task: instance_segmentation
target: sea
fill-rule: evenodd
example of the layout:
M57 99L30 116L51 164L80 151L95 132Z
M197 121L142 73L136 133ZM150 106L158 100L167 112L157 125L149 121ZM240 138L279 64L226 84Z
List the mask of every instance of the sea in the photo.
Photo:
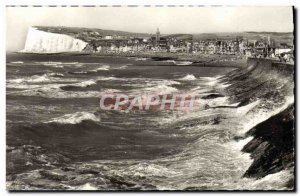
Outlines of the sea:
M7 53L6 78L6 185L8 190L98 190L102 191L135 190L190 190L287 190L286 183L293 175L291 171L285 170L258 179L242 177L253 162L249 154L241 151L245 144L253 138L244 136L249 129L277 112L291 100L286 96L286 101L267 110L259 107L260 99L254 100L248 104L238 107L239 103L232 100L226 93L226 88L233 84L223 82L219 79L235 71L238 68L217 66L213 67L193 66L191 62L179 62L175 60L154 60L148 58L60 54L54 55ZM149 110L119 111L103 110L99 109L99 97L106 93L143 94L148 93L162 95L180 93L197 95L197 101L201 107L195 111Z

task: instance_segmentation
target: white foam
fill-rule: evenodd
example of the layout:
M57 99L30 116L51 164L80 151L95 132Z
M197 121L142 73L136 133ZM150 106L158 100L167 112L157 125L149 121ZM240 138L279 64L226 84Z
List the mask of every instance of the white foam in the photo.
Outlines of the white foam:
M146 58L136 58L135 61L146 61L148 59Z
M196 80L196 77L192 74L187 74L187 75L180 79L181 80Z
M142 90L148 92L149 92L161 95L162 94L166 94L173 93L178 91L179 90L174 87L171 87L165 84L160 85L151 87L149 87Z
M176 172L167 168L167 167L156 164L150 163L143 162L145 163L139 163L139 164L128 167L125 172L130 175L145 177L148 176L159 176L163 177L168 176L172 176L178 174L178 172Z
M87 183L83 185L79 187L78 186L78 190L98 190L98 188L90 183Z
M61 73L51 73L48 75L55 77L63 77L65 75Z
M85 120L99 121L101 120L92 113L86 112L75 112L77 113L67 114L57 118L53 118L52 120L45 122L47 123L51 123L53 122L63 124L76 124L80 123Z
M171 63L175 64L175 60L166 60L165 62Z
M85 71L74 71L76 72L72 72L70 73L77 74L87 74L89 72Z
M52 61L35 61L37 62L33 62L37 65L42 65L52 67L59 68L63 68L64 66L75 67L82 67L83 65L82 63L76 62L68 62Z
M62 62L56 61L43 61L41 62L34 62L37 64L50 65L48 66L55 65L64 64Z
M262 178L258 179L248 178L244 178L240 179L238 183L230 185L233 186L230 188L237 190L237 189L244 190L286 190L290 189L286 187L286 186L289 181L290 180L294 178L294 176L293 171L289 170L282 170L282 171L272 174L270 174Z
M42 84L36 85L38 84L17 83L8 83L7 86L9 88L26 89L24 90L13 91L9 91L8 90L7 95L13 95L32 96L38 96L48 98L84 98L95 97L99 97L100 94L99 91L83 91L85 92L77 91L65 91L61 89L61 87L68 86L73 86L86 87L96 83L92 80L87 80L89 81L85 81L76 83L71 83L67 85L65 84Z
M226 144L229 145L231 147L240 151L244 148L245 145L253 139L252 135L251 137L247 137L247 138L236 141L232 141Z
M41 85L25 84L21 84L21 82L19 83L7 83L6 86L8 88L23 89L33 89L41 87Z
M16 64L23 64L25 62L21 61L14 61L9 63Z
M231 106L229 99L229 97L217 97L217 98L209 100L201 100L200 104L202 103L203 105L203 101L205 104L205 101L207 105L211 107L226 106Z
M239 115L243 116L247 114L247 113L258 105L259 105L260 101L261 100L257 100L253 102L248 104L249 105L242 106L236 109L238 110L236 111Z
M128 65L124 65L118 68L119 69L124 69L128 68Z
M189 65L193 64L193 62L187 61L174 61L174 64L179 65Z
M272 111L259 112L251 115L247 116L246 122L244 122L242 127L240 131L241 135L245 133L254 127L258 124L281 112L287 108L290 105L294 103L294 97L292 96L287 96L286 99L285 104L284 104L280 107ZM253 108L258 105L259 102L257 101L240 108L239 107L238 113L244 114L251 110Z
M113 80L122 80L120 78L112 77L105 77L101 76L96 79L100 81Z
M264 177L253 182L250 187L254 189L273 190L274 190L274 187L278 187L277 191L278 190L282 190L287 189L286 186L286 185L290 179L291 179L294 177L291 171L285 170L283 170L277 173L271 174L270 174Z
M46 73L48 74L38 75L34 75L30 77L26 77L22 78L14 79L7 80L8 83L16 83L20 84L21 83L35 83L52 82L58 81L61 79L56 77L51 77L57 75L62 76L64 75L53 73Z
M81 83L71 84L72 86L85 87L95 84L97 83L93 80L86 80L88 81L79 82Z
M216 76L218 77L200 77L199 79L205 82L201 82L202 85L206 85L207 86L221 89L229 87L232 84L221 83L219 80L220 76Z
M93 70L91 70L92 72L105 71L109 71L110 70L110 66L108 65L103 65Z
M79 91L65 91L61 90L56 87L52 88L45 88L27 89L22 91L8 92L6 93L9 95L13 95L32 96L36 96L48 98L88 98L95 97L93 98L99 97L100 93L97 91L87 91L83 92Z

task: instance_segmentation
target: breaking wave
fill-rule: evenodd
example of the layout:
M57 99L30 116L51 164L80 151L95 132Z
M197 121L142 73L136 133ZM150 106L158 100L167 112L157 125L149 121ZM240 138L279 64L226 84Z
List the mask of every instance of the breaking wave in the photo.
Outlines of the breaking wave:
M75 112L77 113L67 114L57 118L54 118L47 122L45 123L54 123L52 122L63 124L76 124L80 123L85 120L98 121L100 121L99 117L95 116L93 113L85 112Z
M90 71L92 72L105 71L109 71L110 70L110 66L108 65L103 65L93 70Z
M191 74L187 74L187 75L180 79L181 80L196 80L196 77L195 76Z
M47 74L39 75L34 75L30 77L27 77L15 79L10 79L6 81L9 83L13 83L17 84L26 83L45 83L61 81L61 79L60 78L64 76L63 74L59 73L45 73ZM69 81L73 81L75 80L71 80Z
M200 111L185 113L166 113L149 116L152 121L137 130L133 127L119 131L115 125L118 119L121 126L125 126L129 123L119 118L120 114L116 112L101 114L105 117L114 119L112 127L104 129L103 134L118 136L113 139L119 141L115 144L96 147L87 146L85 153L98 152L102 149L113 149L106 160L100 160L72 163L64 167L33 170L14 177L14 186L23 186L23 183L33 188L48 189L51 182L51 188L73 190L79 189L88 190L98 189L103 190L287 190L291 189L288 185L295 175L292 170L292 164L288 167L279 169L266 175L259 173L255 176L250 178L243 176L248 169L258 159L253 159L251 153L240 152L244 146L255 139L257 135L250 135L249 131L254 130L261 123L280 113L294 103L293 86L293 80L288 72L264 65L251 66L247 69L235 70L223 76L199 78L199 86L193 86L191 90L201 98L197 100L202 107ZM74 141L80 141L87 137L87 133L97 137L100 127L93 126L98 122L105 123L98 116L90 112L77 112L50 119L43 125L51 128L37 126L33 135L49 134L47 130L54 130L51 126L56 126L56 133L62 130L74 131L76 125L78 129ZM118 81L131 83L136 82L139 89L133 89L137 92L149 92L157 94L166 94L180 91L172 85L178 85L182 83L172 80L157 80L149 78L129 78L107 77L102 76L94 80L89 80L70 84L77 87L86 87L90 85L94 85L96 81ZM93 91L81 92L66 92L57 87L44 85L41 89L28 89L22 92L42 95L48 97L82 97L93 94ZM139 149L159 146L159 142L164 143L171 150L164 154L159 154L158 158L144 159L125 159L131 152L129 146ZM125 114L131 117L125 120L133 120L137 128L140 121L139 115ZM167 141L174 141L179 148L175 153ZM111 160L111 153L121 153L120 160ZM153 132L153 134L163 136L152 138L139 129ZM47 180L47 184L37 184L42 174ZM188 80L195 80L195 75L188 75L181 79ZM138 143L139 139L136 135L142 135L142 142L151 142L147 145ZM273 155L265 151L258 151L266 157ZM157 138L162 140L157 143L153 143ZM153 151L149 150L142 153L148 154ZM158 148L154 151L162 151L163 148ZM115 86L106 90L113 91ZM132 138L128 137L129 133L133 134ZM180 143L181 139L188 142ZM24 130L31 131L32 127ZM90 129L96 131L91 134ZM101 134L99 140L104 139ZM268 147L269 143L263 143ZM14 81L17 83L25 81ZM152 130L151 126L157 128ZM81 138L77 138L81 134Z
M152 93L154 93L158 95L167 94L173 93L178 91L178 89L174 87L171 87L165 84L160 85L146 88L145 88L141 91Z
M59 86L61 87L59 88L74 87L87 87L95 84L97 83L93 80L86 80L88 81L83 81L78 83L74 83L66 85Z
M136 58L135 61L144 61L148 60L148 58Z
M190 65L194 63L190 61L189 61L175 61L174 64L177 65Z
M13 61L8 63L17 64L24 64L24 62L22 61Z
M50 67L59 68L64 68L65 66L70 67L82 67L83 65L82 63L76 62L68 62L52 61L35 61L37 62L33 62L37 65L41 65Z

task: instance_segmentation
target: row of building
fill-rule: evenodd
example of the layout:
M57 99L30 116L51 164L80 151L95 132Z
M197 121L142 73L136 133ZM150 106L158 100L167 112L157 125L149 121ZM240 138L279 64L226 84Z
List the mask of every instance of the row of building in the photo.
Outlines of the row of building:
M240 35L233 40L207 40L193 41L193 37L188 35L180 38L177 36L161 36L158 28L155 35L148 38L117 36L108 35L104 36L100 39L89 40L89 44L85 49L86 51L112 53L125 53L148 52L159 52L182 53L207 54L216 54L239 55L244 55L249 57L268 58L277 58L283 61L290 61L293 56L293 46L286 43L277 43L269 37L266 38L268 39L252 40L243 39Z

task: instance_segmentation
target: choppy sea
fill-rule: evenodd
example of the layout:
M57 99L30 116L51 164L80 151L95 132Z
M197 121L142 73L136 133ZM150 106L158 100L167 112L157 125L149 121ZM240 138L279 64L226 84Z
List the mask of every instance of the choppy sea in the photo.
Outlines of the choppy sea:
M286 96L286 101L268 110L258 107L262 101L258 99L240 107L226 95L226 88L233 84L221 82L220 78L236 69L229 67L200 67L192 66L188 63L184 66L175 66L177 61L154 61L143 58L78 56L23 54L7 54L6 75L6 99L7 175L7 189L12 190L242 190L269 189L284 190L286 182L293 174L285 170L260 179L242 178L252 161L248 153L241 152L242 147L253 138L236 139L258 123L280 110L291 98ZM199 110L190 112L174 111L99 111L99 96L105 93L115 93L138 94L144 93L161 94L184 93L197 95L197 101L205 107Z

